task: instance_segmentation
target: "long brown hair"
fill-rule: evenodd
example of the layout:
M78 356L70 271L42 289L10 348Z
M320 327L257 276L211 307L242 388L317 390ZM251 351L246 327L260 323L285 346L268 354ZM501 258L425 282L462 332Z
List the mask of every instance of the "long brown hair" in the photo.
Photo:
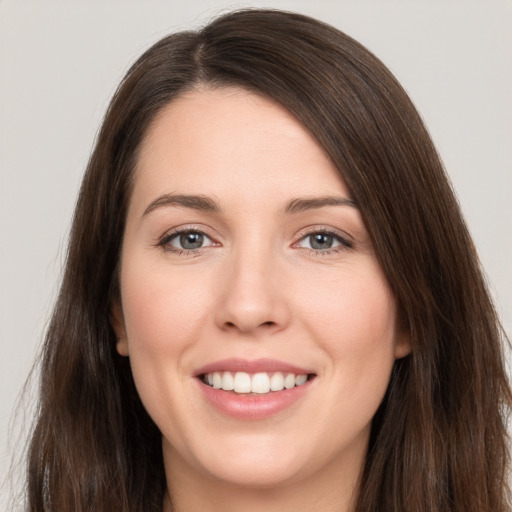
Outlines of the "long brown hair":
M512 399L504 368L503 343L505 339L483 279L475 250L434 146L416 110L398 82L376 57L354 40L326 24L298 14L269 10L243 10L221 16L199 31L174 34L156 43L129 70L109 106L85 175L75 211L63 281L45 341L42 360L38 416L29 451L28 478L28 511L110 511L137 512L161 511L165 483L160 433L145 411L135 389L127 360L116 354L116 340L108 318L111 305L118 292L117 268L133 174L141 141L155 115L174 98L202 83L214 88L233 84L275 99L298 118L328 154L360 207L382 266L398 301L400 320L411 335L412 354L396 362L387 393L375 417L357 505L357 512L505 512L510 506L506 482L508 466L506 419Z

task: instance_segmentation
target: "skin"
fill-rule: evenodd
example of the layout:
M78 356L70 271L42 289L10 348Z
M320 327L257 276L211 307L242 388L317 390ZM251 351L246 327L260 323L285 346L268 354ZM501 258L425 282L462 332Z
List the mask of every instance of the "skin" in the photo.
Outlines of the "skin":
M121 261L121 300L113 307L113 324L118 337L118 353L129 357L136 385L144 405L162 432L166 479L175 510L194 511L352 510L368 443L371 421L387 388L394 360L409 353L408 338L397 327L395 300L373 250L371 240L355 204L326 205L292 212L286 210L292 200L331 197L352 199L338 172L314 139L288 111L271 100L237 88L198 88L173 101L155 118L142 145L129 207ZM271 417L252 421L232 418L216 410L201 394L195 372L204 364L231 357L248 359L273 358L313 370L316 375L302 399ZM217 205L218 212L155 201L165 194L204 195ZM175 229L203 231L207 236L203 248L182 252ZM310 234L326 231L335 233L331 248L312 249ZM171 510L167 495L163 510Z

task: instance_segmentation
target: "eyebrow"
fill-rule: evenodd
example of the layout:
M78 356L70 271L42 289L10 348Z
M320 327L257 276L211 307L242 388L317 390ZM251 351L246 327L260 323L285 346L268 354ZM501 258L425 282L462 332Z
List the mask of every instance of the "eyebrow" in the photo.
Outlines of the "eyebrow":
M209 212L219 212L220 210L219 206L209 197L201 195L186 195L164 194L150 203L143 213L143 217L158 208L166 206L178 206Z
M144 217L156 209L167 206L175 206L189 208L201 211L216 213L220 212L220 208L214 200L206 196L200 195L168 194L164 194L150 203L145 210L142 216ZM349 206L357 209L356 202L346 197L332 196L323 196L325 197L305 198L297 198L290 201L285 207L284 212L288 214L292 214L324 207L329 206Z
M354 208L358 208L356 202L349 198L336 196L323 196L325 197L311 198L297 198L289 202L285 208L285 213L297 213L309 210L316 209L328 206L349 206Z

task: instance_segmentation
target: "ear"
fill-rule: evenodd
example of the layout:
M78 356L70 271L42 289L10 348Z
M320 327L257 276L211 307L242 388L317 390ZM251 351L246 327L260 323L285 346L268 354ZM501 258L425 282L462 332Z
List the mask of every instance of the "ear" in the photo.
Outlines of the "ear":
M112 305L110 315L110 322L115 333L117 338L117 342L116 347L118 353L122 356L128 356L129 354L126 330L122 308L121 304L119 299L115 299Z
M395 342L395 359L400 359L410 354L412 350L410 339L410 334L408 330L404 329L399 329L401 330L397 330Z

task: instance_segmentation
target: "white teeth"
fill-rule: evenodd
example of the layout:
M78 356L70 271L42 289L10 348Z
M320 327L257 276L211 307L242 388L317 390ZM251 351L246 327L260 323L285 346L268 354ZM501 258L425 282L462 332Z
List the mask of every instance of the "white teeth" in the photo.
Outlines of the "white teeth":
M222 382L222 389L227 391L235 389L234 388L234 380L233 375L229 372L225 372L223 373Z
M220 389L222 386L222 377L220 373L219 372L215 372L213 375L213 387L216 389Z
M291 374L287 374L284 380L284 385L286 389L290 389L294 387L295 385L295 375L290 373Z
M251 391L255 393L268 393L270 390L270 380L269 376L265 373L258 373L252 376L251 383Z
M272 376L270 380L270 389L273 391L280 391L284 389L284 378L282 373L281 372L277 372L272 375Z
M284 389L288 389L305 384L308 379L308 374L301 374L297 375L290 373L283 375L282 371L270 374L263 372L252 374L244 372L238 372L234 373L225 371L209 373L202 378L204 382L216 389L221 389L225 391L233 391L236 393L250 393L265 394L271 391L276 392Z
M303 374L301 375L297 375L295 378L295 385L298 386L302 385L303 384L307 381L307 375Z
M236 372L234 378L234 391L237 393L247 393L251 392L251 379L250 375L244 372Z

